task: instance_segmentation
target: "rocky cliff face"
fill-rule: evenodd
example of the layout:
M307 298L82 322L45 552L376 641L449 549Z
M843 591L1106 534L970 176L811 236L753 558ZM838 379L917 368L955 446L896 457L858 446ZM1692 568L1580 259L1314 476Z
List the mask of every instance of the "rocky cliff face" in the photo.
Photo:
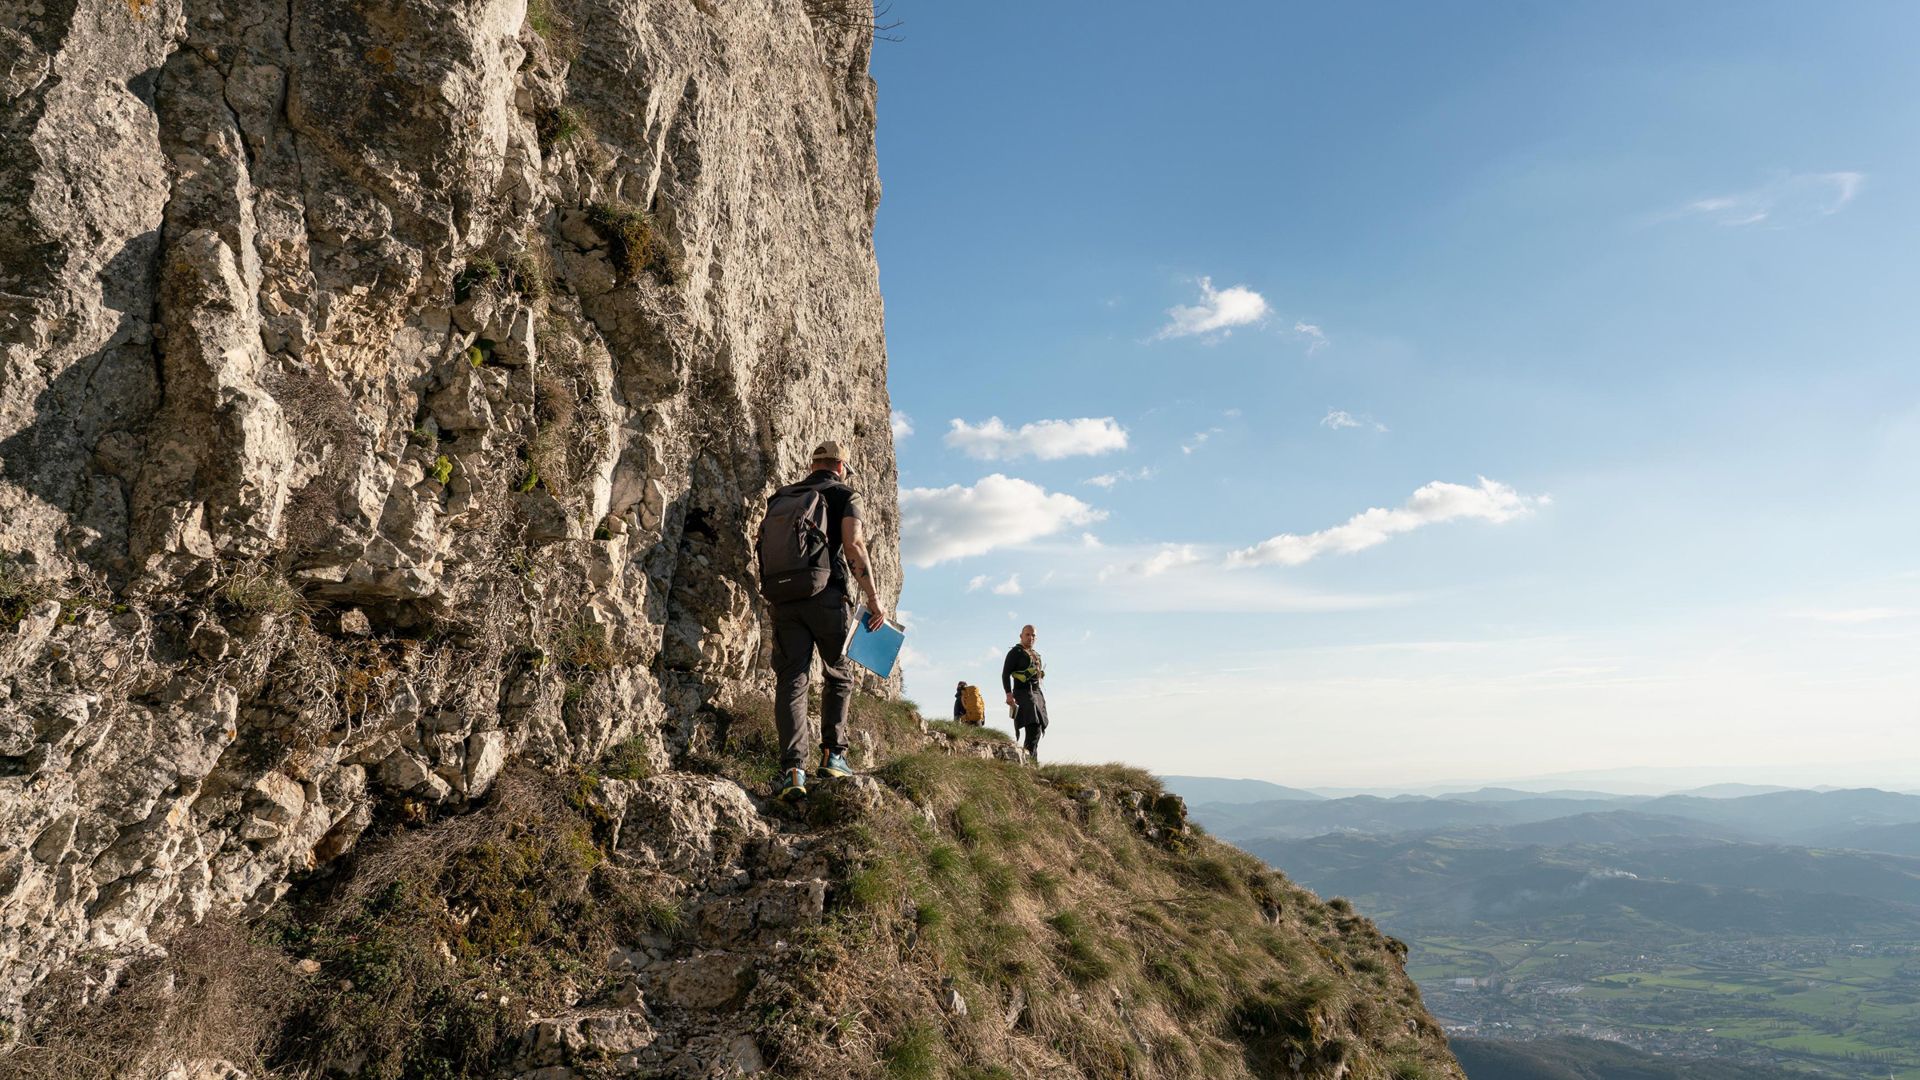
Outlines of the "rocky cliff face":
M763 640L746 539L766 493L799 473L818 439L849 442L884 582L898 587L897 510L872 224L879 193L873 150L874 97L862 20L830 0L0 0L0 930L0 1004L9 1005L81 954L124 956L208 915L265 910L295 874L337 860L374 820L453 811L484 794L510 758L548 766L592 760L613 746L657 769L694 742L701 721L761 679Z

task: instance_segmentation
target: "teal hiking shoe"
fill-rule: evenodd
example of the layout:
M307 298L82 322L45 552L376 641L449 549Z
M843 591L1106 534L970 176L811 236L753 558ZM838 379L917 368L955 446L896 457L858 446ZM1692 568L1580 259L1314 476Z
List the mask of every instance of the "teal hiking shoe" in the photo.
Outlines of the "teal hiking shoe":
M783 785L778 794L779 799L786 802L798 801L806 796L806 775L803 769L790 769L785 772Z
M853 771L844 754L839 752L831 752L824 755L822 764L816 772L825 777L839 778L852 775Z

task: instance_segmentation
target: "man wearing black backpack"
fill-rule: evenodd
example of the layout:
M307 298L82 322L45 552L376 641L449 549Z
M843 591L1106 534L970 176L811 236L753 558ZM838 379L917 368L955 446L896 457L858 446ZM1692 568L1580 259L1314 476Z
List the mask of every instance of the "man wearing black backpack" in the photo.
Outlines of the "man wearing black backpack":
M849 776L844 728L854 677L844 652L852 627L849 582L857 586L864 599L869 630L878 630L886 618L862 535L858 494L846 482L845 452L831 439L814 449L811 473L801 481L778 489L770 499L758 542L762 592L771 604L773 629L773 664L776 682L774 711L783 757L779 797L788 802L805 796L808 677L814 652L819 651L824 672L820 728L821 775Z

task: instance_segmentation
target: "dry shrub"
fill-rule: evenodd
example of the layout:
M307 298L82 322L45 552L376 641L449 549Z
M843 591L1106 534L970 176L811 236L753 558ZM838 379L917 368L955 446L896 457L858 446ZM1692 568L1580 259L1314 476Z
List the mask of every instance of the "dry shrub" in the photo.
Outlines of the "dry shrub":
M286 615L308 608L300 590L278 569L259 563L246 563L235 566L219 587L219 596L225 604L240 613Z
M318 1075L364 1055L355 1075L381 1080L429 1075L454 1080L493 1076L532 1016L583 990L591 996L610 975L604 962L610 947L675 920L670 886L606 862L599 843L604 823L589 798L594 781L583 774L549 775L516 768L501 775L480 811L419 828L399 830L363 846L348 877L295 903L280 923L288 950L320 962L322 970L298 1002L274 1063Z
M120 974L110 993L99 990L104 970L72 969L45 983L27 1003L28 1021L20 1043L0 1056L0 1076L10 1080L118 1080L163 1072L170 1064L203 1059L226 1060L257 1075L265 1073L265 1053L291 1006L296 978L285 956L232 923L212 921L181 931L166 942L164 954L136 960Z

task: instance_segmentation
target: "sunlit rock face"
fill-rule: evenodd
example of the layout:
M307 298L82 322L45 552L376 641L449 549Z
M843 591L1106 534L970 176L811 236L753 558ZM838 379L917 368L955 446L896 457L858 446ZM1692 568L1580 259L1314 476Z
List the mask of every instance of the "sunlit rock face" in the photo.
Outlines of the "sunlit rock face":
M632 738L662 765L695 734L706 711L763 680L763 609L754 592L749 533L771 488L804 472L808 450L824 437L848 443L884 587L898 589L898 516L872 224L878 198L868 34L784 0L666 3L624 0L249 0L4 0L0 5L0 975L6 1005L80 954L133 953L180 924L271 904L293 874L340 857L373 820L476 799L514 757L546 765L586 760Z

